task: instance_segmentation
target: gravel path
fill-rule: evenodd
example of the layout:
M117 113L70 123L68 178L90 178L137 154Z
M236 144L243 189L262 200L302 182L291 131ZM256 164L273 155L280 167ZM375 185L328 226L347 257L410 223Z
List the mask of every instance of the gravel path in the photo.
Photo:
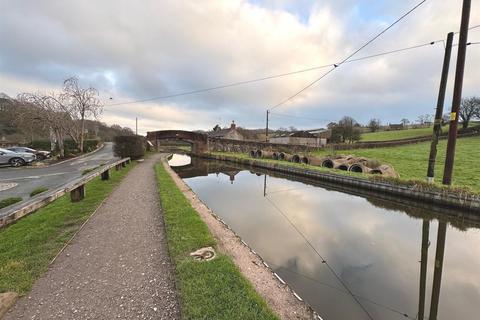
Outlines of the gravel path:
M172 266L168 255L153 166L160 156L156 155L138 165L128 175L59 257L42 278L37 281L29 295L20 299L12 310L7 315L5 319L180 319L179 307L175 291Z

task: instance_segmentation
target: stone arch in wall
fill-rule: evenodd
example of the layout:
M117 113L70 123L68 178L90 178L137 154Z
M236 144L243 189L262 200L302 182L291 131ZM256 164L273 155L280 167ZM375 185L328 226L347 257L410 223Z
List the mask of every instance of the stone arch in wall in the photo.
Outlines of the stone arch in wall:
M158 149L162 141L171 140L178 140L187 142L192 145L192 153L197 154L202 154L208 152L208 140L206 134L196 132L179 130L161 130L157 131L147 132L147 139Z

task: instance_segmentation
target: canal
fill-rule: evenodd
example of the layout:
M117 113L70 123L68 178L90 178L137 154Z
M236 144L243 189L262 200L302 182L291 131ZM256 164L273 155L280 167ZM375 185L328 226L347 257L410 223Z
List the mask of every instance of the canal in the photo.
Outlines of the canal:
M477 319L480 312L480 231L478 222L460 213L428 207L424 204L413 204L402 200L380 198L354 190L349 190L317 182L217 161L209 161L175 154L169 163L202 201L218 215L254 250L324 319L434 319L437 313L439 319Z

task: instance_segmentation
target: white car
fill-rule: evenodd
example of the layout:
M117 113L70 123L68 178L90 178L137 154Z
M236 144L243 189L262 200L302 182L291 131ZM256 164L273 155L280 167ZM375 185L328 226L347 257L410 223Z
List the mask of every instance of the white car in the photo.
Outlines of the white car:
M14 167L17 167L25 165L32 162L36 160L36 156L35 155L30 153L16 152L11 151L6 149L0 148L0 164L8 164Z

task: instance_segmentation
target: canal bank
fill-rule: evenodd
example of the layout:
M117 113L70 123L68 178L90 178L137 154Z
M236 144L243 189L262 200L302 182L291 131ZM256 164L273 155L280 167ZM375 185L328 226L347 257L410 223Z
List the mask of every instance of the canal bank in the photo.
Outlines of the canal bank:
M277 161L261 159L252 159L235 156L214 154L203 154L201 158L230 162L279 172L318 180L351 187L358 189L409 199L420 202L426 202L434 205L464 210L467 213L480 215L480 196L474 194L458 191L451 191L447 189L441 189L431 188L427 185L413 182L410 186L393 179L370 179L324 172L318 170L323 168L300 164L293 165L284 161Z
M166 229L171 255L176 265L179 290L183 302L182 313L188 318L251 319L270 319L270 314L263 306L262 298L266 300L267 306L282 319L318 319L314 311L293 292L278 275L274 274L267 264L222 220L211 211L170 167L167 162L163 162L161 167L157 166L157 176L159 180L160 197L165 214ZM188 251L194 251L201 247L211 246L217 251L218 257L211 261L197 262L185 257ZM210 240L211 235L207 234L196 219L197 214L216 240ZM204 283L203 278L211 279L211 283ZM190 230L192 224L197 224L197 229ZM204 235L195 240L199 233ZM212 263L217 264L212 267L207 267ZM237 274L237 267L242 276ZM183 214L178 217L178 211ZM179 239L179 233L184 235ZM238 297L233 299L238 292ZM214 310L221 312L216 314Z

